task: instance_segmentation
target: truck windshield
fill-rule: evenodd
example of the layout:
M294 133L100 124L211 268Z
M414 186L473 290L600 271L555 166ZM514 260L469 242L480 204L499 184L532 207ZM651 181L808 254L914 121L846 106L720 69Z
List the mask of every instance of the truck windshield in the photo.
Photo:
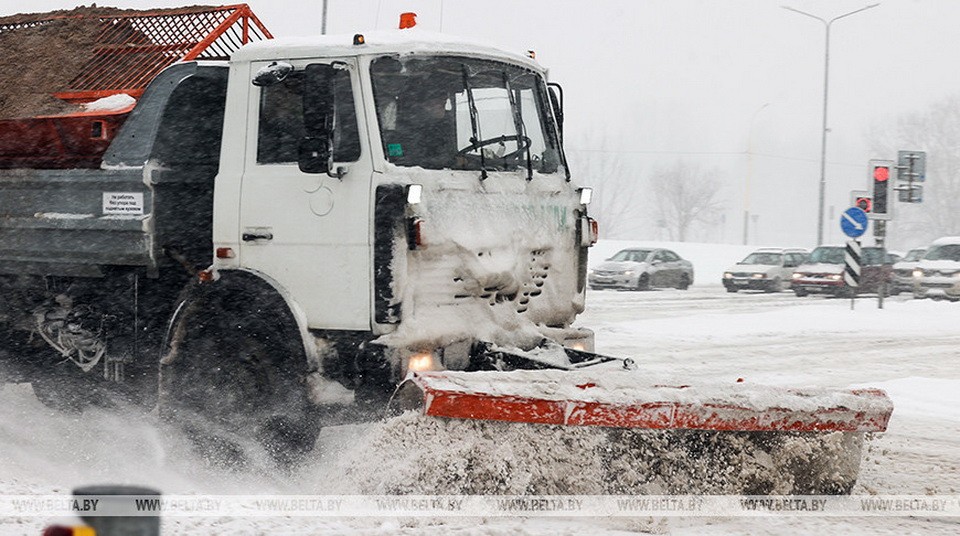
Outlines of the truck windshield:
M373 61L371 67L374 94L384 153L388 161L399 166L418 166L423 168L502 171L525 170L547 173L562 171L563 161L552 117L548 110L545 84L537 73L520 67L499 62L451 56L384 56Z

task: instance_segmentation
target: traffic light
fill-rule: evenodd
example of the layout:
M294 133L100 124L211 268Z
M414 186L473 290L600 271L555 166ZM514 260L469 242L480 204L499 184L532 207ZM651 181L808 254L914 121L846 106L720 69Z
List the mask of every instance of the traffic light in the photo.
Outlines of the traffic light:
M892 200L890 195L892 191L892 179L896 170L896 166L893 161L883 160L871 160L869 166L870 174L869 178L871 185L872 197L871 218L886 220L890 218Z
M872 198L867 196L857 196L854 201L854 206L862 210L867 213L871 213L873 206Z

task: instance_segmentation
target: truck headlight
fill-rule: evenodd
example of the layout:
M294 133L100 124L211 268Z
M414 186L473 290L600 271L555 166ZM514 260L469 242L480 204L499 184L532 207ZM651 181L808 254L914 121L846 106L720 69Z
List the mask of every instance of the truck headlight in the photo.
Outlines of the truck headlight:
M731 279L733 278L733 274L730 272L726 272L723 274L723 278L726 279Z
M766 277L766 274L762 273L754 273L750 276L754 279L761 279Z
M827 277L831 280L833 280L838 281L842 279L842 275L840 274L831 274Z
M804 277L804 274L799 272L796 272L792 274L792 279L800 279Z
M408 358L407 371L419 371L441 370L442 368L435 357L433 352L425 352L412 353Z
M924 274L922 269L914 269L912 273L914 278L922 278Z

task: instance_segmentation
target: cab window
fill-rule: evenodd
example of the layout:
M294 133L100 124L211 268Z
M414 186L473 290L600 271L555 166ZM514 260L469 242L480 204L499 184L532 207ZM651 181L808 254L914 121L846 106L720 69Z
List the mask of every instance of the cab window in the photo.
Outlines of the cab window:
M300 142L306 135L304 112L304 70L291 72L281 83L262 87L260 97L257 155L257 164L285 164L297 162ZM332 118L317 118L312 121L324 121L333 126L333 158L335 162L351 162L359 159L361 150L355 105L349 72L341 69L333 79L332 97L334 114Z

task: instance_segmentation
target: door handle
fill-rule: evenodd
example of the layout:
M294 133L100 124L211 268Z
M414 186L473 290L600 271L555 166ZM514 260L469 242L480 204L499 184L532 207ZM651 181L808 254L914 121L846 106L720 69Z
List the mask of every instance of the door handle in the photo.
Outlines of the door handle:
M273 240L273 234L269 232L244 232L242 235L242 240L247 242L251 241L264 240Z

